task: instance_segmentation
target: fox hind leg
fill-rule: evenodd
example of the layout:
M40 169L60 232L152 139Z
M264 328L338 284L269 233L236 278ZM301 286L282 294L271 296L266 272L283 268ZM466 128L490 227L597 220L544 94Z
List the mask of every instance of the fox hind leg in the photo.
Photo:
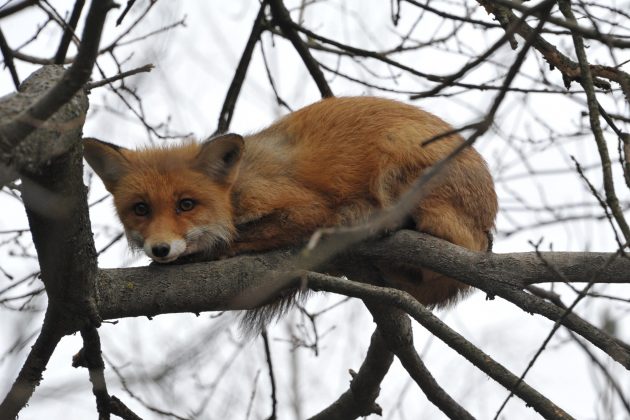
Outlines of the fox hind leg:
M469 290L469 286L432 270L424 269L419 270L415 267L380 263L378 267L383 279L392 286L406 291L413 295L420 303L432 307L443 307L455 301ZM432 235L472 250L479 251L486 250L488 246L488 233L480 230L476 231L470 227L471 223L451 207L447 205L441 205L425 206L412 216L418 231Z

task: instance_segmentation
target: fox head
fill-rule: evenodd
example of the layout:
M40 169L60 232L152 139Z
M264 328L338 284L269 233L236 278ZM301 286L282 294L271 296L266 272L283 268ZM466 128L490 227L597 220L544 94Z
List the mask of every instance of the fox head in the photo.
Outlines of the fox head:
M141 249L153 260L160 263L171 262L182 256L199 253L208 253L230 242L235 232L230 192L238 173L243 147L243 138L235 134L227 134L201 143L191 143L175 146L130 150L94 139L85 139L84 144L84 157L112 195L118 215L124 227L130 246Z

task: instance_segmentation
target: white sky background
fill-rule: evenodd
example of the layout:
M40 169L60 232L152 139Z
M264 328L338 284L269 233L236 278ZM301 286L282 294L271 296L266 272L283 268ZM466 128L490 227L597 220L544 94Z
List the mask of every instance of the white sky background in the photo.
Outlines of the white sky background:
M150 404L186 417L208 397L207 408L199 418L245 419L252 392L256 392L250 418L263 418L270 414L270 387L261 339L242 344L231 314L214 319L206 312L200 316L185 314L123 320L100 328L104 354L125 374L133 391ZM178 2L161 1L130 37L140 36L186 16L187 25L119 50L119 59L132 55L124 70L152 62L157 67L151 73L135 76L128 83L137 87L149 123L169 122L170 131L204 138L215 130L220 109L258 8L256 1L204 2L190 0ZM591 138L561 139L551 144L539 119L567 135L588 122L580 115L584 96L532 95L511 94L502 106L494 133L489 133L475 145L487 159L498 183L500 205L505 208L516 206L515 192L535 207L595 201L575 174L501 181L529 171L520 161L519 152L527 156L535 169L571 168L570 154L585 165L599 161ZM300 400L303 417L316 413L348 389L348 368L359 369L374 325L360 302L351 302L322 315L317 324L321 336L319 357L306 348L292 351L287 339L300 318L296 312L270 330L278 390L279 419L293 418L292 394ZM450 311L438 313L450 325L516 374L520 374L553 325L541 316L532 316L499 299L489 301L479 292ZM397 29L390 19L390 2L379 0L354 1L330 0L306 9L305 25L327 36L362 48L382 50L394 47L414 23L419 11L405 4ZM598 396L593 384L602 382L589 365L586 355L573 344L565 344L567 333L561 329L525 380L578 419L597 418ZM70 368L71 356L81 348L80 337L65 337L54 354L43 381L20 418L94 418L95 405L86 371ZM417 347L429 369L452 396L478 418L492 418L507 392L429 334L417 327ZM532 242L544 238L542 249L611 251L616 248L608 225L589 220L540 227L507 237L498 234L494 252L530 251ZM83 134L126 146L148 143L146 131L116 97L104 87L90 94L91 109ZM258 130L286 112L276 105L257 47L230 129L244 134ZM264 46L280 96L295 109L319 99L319 93L289 43L265 34ZM379 402L387 419L442 418L396 363L383 382ZM489 91L473 91L456 96L425 99L415 103L457 126L471 122L485 113L496 94ZM363 69L344 58L341 69L377 84L403 90L422 91L428 86L420 79L402 76L393 83L384 77L401 72L368 61ZM41 311L30 316L0 307L0 356L6 352L20 332L36 333L41 323ZM467 61L465 56L424 49L402 56L404 61L427 73L448 74ZM121 230L109 198L92 208L91 216L98 250ZM13 47L29 37L44 15L34 9L1 21L3 33ZM587 300L576 311L598 325L604 308L620 320L620 339L630 340L621 325L627 326L627 307L616 302ZM28 227L21 203L4 193L0 195L0 231ZM0 395L4 397L32 342L0 360ZM122 242L101 255L100 267L116 267L146 264L147 259L130 254ZM514 230L514 221L526 226L553 219L554 213L502 213L498 220L498 233ZM37 261L10 256L7 247L0 248L1 266L17 279L37 270ZM472 55L498 38L503 32L468 28L465 39ZM50 56L56 50L59 34L52 24L37 43L24 51L33 55ZM109 364L106 372L110 391L146 418L157 418L120 389L120 383ZM336 95L384 94L327 74ZM133 377L151 381L169 363L181 363L177 372L165 372L170 402L156 385L138 383ZM538 418L537 414L514 397L504 412L505 418ZM436 31L447 31L427 15L414 33L414 39L428 39ZM316 311L342 299L337 296L312 298L307 308ZM110 14L102 43L107 44L122 30L113 25L118 12ZM630 375L614 362L605 361L629 393ZM466 80L486 82L499 74L486 65ZM0 73L0 96L15 91L7 70ZM504 47L492 58L503 65L512 63L516 53ZM628 288L599 286L596 290L628 298ZM91 203L106 194L99 180L94 182L90 197ZM539 63L531 58L523 68L535 77ZM61 13L72 7L73 1L51 2ZM596 187L601 185L599 169L586 172ZM36 67L18 62L22 80ZM204 347L199 359L190 360L189 347ZM130 22L146 5L140 1L125 21ZM559 71L546 72L551 82L562 84ZM627 200L622 178L617 176L618 194ZM109 76L115 73L110 61L99 61ZM336 58L319 53L328 66L336 67ZM0 272L0 289L11 284ZM559 216L585 213L565 209ZM485 11L477 11L476 18L488 20ZM602 215L596 204L589 208L592 214ZM611 155L616 156L616 144L611 136ZM627 108L608 110L628 116ZM516 82L529 87L527 78L518 78ZM41 298L33 307L45 308ZM223 367L236 355L227 372ZM406 95L389 95L406 101ZM575 295L565 294L568 303ZM602 352L593 350L604 361Z

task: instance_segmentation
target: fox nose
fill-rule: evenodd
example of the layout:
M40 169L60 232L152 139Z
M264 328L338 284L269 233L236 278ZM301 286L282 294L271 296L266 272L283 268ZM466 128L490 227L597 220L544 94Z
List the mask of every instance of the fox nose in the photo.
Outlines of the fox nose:
M170 249L170 245L166 243L155 244L151 249L151 250L154 256L160 258L166 257L169 253Z

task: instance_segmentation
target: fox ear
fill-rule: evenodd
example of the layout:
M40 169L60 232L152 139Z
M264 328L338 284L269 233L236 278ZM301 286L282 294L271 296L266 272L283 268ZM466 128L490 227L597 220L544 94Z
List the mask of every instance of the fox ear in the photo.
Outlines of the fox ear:
M199 153L196 157L196 168L219 182L232 183L236 174L238 166L240 162L244 145L243 137L237 134L225 134L208 140L201 144Z
M125 175L128 170L127 160L121 152L127 149L92 138L85 138L83 141L83 155L85 159L98 176L100 177L108 191L112 192L120 179Z

